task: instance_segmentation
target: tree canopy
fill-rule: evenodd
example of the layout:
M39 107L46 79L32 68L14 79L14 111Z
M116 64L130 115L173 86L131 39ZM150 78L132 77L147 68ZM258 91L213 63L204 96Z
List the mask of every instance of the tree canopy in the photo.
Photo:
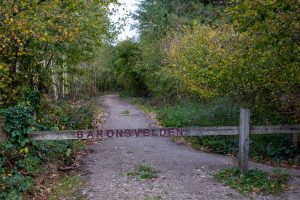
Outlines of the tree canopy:
M205 101L224 96L228 96L238 103L253 107L267 107L277 110L288 110L299 109L298 103L300 90L299 49L300 22L299 15L300 2L296 0L282 1L272 0L258 1L243 1L239 0L229 1L191 1L179 0L175 1L157 0L141 1L138 12L134 15L138 22L137 26L140 33L138 44L141 53L132 69L142 72L140 78L151 95L163 98L169 97L181 98L185 96L192 96Z
M6 103L13 103L23 87L27 87L38 90L45 93L49 91L53 76L52 76L58 65L62 66L62 62L65 68L70 68L76 64L93 58L97 49L107 40L111 37L110 24L108 17L108 5L114 1L72 1L68 0L64 1L58 0L53 1L43 0L37 0L13 1L5 0L0 2L0 71L1 78L0 90L2 101Z

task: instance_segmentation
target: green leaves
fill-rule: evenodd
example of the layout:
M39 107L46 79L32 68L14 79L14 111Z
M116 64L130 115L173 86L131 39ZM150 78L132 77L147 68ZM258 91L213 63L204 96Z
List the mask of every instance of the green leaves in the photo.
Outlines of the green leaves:
M300 19L298 14L299 10L299 4L295 1L264 1L261 6L261 1L236 1L228 6L226 12L229 22L221 28L223 29L206 25L194 23L193 27L187 27L178 31L169 32L170 37L165 40L165 45L164 63L160 72L161 77L168 77L167 75L161 76L165 73L174 78L172 80L178 80L177 85L175 81L169 81L179 92L183 90L196 95L202 99L209 99L219 96L229 95L239 103L254 107L266 105L281 110L299 109L299 104L293 102L297 102L297 94L300 92L299 87L300 78L299 61L300 54L299 47Z
M226 168L220 171L216 174L214 176L215 179L237 190L242 193L254 193L277 194L284 191L287 186L288 175L289 176L286 172L278 171L278 170L271 173L264 172L260 170L256 169L249 170L247 173L243 174L240 173L239 169L235 168Z
M1 111L1 115L5 116L5 120L4 129L9 135L9 140L10 142L18 147L25 147L25 145L30 142L29 141L28 137L27 137L31 130L31 125L33 121L32 116L32 110L25 106L21 105L17 105L17 106L7 108L7 109Z
M5 0L0 2L0 65L6 67L9 81L3 80L0 70L0 92L5 104L15 105L20 95L20 87L26 86L37 89L45 93L49 91L51 83L52 74L56 72L55 68L60 68L62 63L69 68L77 64L91 59L95 57L95 52L104 41L111 37L110 30L114 30L110 26L108 15L108 6L115 0L103 1L61 1L39 0L33 1L29 0L19 1L12 1ZM4 88L10 88L11 92ZM2 81L6 81L5 85Z
M116 76L117 84L126 90L131 90L135 92L143 92L144 88L143 77L144 76L143 71L143 66L138 65L139 61L140 61L141 57L140 49L137 43L132 40L124 40L117 45L115 46L115 50L114 52L115 56L113 59L113 67L116 74Z
M199 98L205 99L210 98L216 95L216 78L220 70L219 66L222 65L221 55L222 53L221 44L217 42L218 38L221 34L217 31L201 25L197 25L192 29L186 28L183 32L183 34L176 34L175 37L169 39L169 47L166 51L165 61L166 67L171 69L176 77L181 80L186 88L190 93L198 95Z
M229 51L225 54L226 66L226 77L222 77L225 83L221 88L225 93L231 93L251 105L264 104L271 104L278 109L288 109L291 105L284 99L289 98L294 98L299 91L300 71L294 67L299 66L299 59L300 54L299 49L299 37L294 37L300 33L299 24L300 19L298 14L300 5L298 1L290 0L292 1L236 1L232 7L228 7L227 11L231 21L230 27L235 30L237 37L228 44Z

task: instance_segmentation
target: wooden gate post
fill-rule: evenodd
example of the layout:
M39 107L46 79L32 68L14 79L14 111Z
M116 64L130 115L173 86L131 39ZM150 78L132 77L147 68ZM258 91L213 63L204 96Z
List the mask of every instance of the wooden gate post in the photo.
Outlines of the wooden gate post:
M238 156L239 162L239 168L242 174L248 171L248 166L249 146L249 142L250 122L250 109L240 108L239 136L239 152Z

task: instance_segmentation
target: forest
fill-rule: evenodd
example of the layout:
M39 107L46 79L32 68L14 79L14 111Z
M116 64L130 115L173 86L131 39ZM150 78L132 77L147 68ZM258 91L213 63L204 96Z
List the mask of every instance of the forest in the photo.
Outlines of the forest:
M51 167L44 165L58 159L67 165L74 162L76 153L83 148L81 143L68 141L42 142L29 141L28 134L35 130L60 130L93 128L92 120L95 106L87 100L106 92L118 92L124 98L136 104L146 111L155 113L162 126L171 127L234 125L238 124L238 109L243 106L251 109L251 123L258 125L283 124L300 124L300 1L293 0L141 0L137 12L131 14L137 22L134 26L140 36L120 41L116 40L119 31L116 24L110 22L111 11L108 6L119 3L115 0L97 0L83 1L61 0L2 0L0 4L0 125L9 135L9 141L0 142L0 199L24 199L44 193L34 189L39 183L36 177L46 168L51 171ZM249 156L258 162L298 168L300 164L300 150L291 135L252 136L250 143L253 147ZM194 147L222 154L237 154L237 137L225 136L212 137L192 137L185 140Z

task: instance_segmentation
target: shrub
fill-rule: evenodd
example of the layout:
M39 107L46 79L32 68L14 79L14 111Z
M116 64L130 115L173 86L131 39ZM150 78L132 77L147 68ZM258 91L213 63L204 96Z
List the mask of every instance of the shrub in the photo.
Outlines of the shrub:
M29 141L28 137L27 137L31 130L32 118L31 111L32 110L27 107L23 105L16 105L18 106L10 107L1 111L1 114L5 116L5 120L4 129L9 135L9 140L12 144L17 146L18 147L24 147Z
M80 141L29 141L28 134L33 130L78 129L92 128L93 110L88 106L73 106L63 103L62 104L53 106L45 106L42 111L38 112L37 119L33 121L32 116L34 110L23 104L1 110L1 115L5 116L5 123L4 128L9 134L9 141L4 142L0 142L0 199L22 199L23 194L30 194L34 186L34 177L43 171L48 166L42 166L46 162L59 162L65 165L69 165L73 164L76 157L76 153L84 147Z
M93 114L92 108L88 106L74 106L64 103L62 103L58 106L53 106L47 109L42 111L38 116L37 121L35 125L35 129L40 130L59 129L57 130L76 129L85 129L92 128L92 124Z

